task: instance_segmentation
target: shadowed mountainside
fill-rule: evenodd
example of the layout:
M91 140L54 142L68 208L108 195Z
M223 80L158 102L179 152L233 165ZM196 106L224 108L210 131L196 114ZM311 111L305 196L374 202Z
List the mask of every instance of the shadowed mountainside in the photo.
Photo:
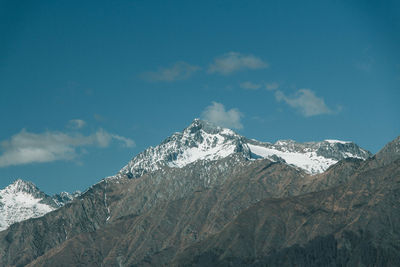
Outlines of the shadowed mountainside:
M400 197L400 159L386 166L372 169L366 168L354 175L348 183L329 189L299 196L280 199L266 199L259 202L242 212L219 233L208 238L188 248L177 256L174 263L178 266L191 265L205 266L210 264L217 266L242 265L273 266L400 266L400 211L398 206Z

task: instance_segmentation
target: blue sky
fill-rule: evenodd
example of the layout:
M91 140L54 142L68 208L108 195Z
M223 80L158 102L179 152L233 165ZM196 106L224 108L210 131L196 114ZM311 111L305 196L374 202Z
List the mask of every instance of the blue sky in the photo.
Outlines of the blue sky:
M303 142L330 139L350 140L375 153L385 144L400 134L400 3L396 1L114 1L0 1L0 188L19 178L31 180L47 193L82 190L105 177L114 174L135 155L149 146L156 145L174 132L183 130L197 116L234 129L240 134L263 141L274 142L279 139L292 139Z

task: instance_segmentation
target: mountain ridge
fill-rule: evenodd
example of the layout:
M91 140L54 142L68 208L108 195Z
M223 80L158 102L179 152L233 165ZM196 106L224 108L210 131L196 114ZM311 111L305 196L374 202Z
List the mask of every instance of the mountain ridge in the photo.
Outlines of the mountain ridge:
M399 162L392 163L387 169L375 165L376 159L361 160L348 158L330 167L326 172L313 176L281 162L272 162L267 159L255 161L245 161L248 165L238 167L242 171L235 174L226 173L227 177L222 184L211 187L192 187L189 193L175 198L164 198L145 208L151 194L161 196L170 190L165 188L172 183L178 183L174 190L189 186L180 184L181 177L193 182L199 181L197 176L191 177L187 175L194 169L192 165L179 169L170 167L171 176L162 171L150 173L138 179L113 180L118 187L129 193L121 203L121 191L107 192L111 214L121 214L110 219L109 223L93 232L82 232L36 259L28 266L50 266L62 260L66 266L91 261L94 265L125 266L246 266L267 263L271 266L309 266L332 266L337 263L346 266L357 266L358 262L366 263L370 260L381 266L391 266L390 262L397 262L396 249L391 244L387 233L383 243L378 243L381 230L400 220L398 208L392 208L398 191ZM129 207L140 204L137 208L121 213L116 211L116 207ZM388 255L388 261L382 261L382 256L368 256L371 251L377 251L377 255ZM204 170L208 164L216 164L221 161L204 161ZM337 229L342 229L346 224L346 230L335 236ZM375 229L370 237L364 231ZM386 213L392 209L390 221ZM230 253L231 248L242 253ZM140 194L149 189L150 195ZM106 187L104 182L96 187ZM394 235L399 228L395 226ZM99 239L108 241L98 243ZM253 230L264 235L255 234ZM109 184L110 189L116 186ZM317 182L321 185L313 187Z
M372 156L370 152L361 148L352 142L335 140L328 140L317 142L309 142L301 143L291 140L278 140L274 144L267 142L262 142L242 136L229 129L220 127L199 119L195 119L192 123L181 132L177 132L167 138L157 146L148 148L136 156L124 167L118 172L117 177L125 176L129 178L137 178L147 172L157 170L162 166L175 167L182 167L199 159L210 160L216 160L238 152L242 153L247 159L268 158L274 161L282 161L303 169L312 174L320 173L326 170L330 166L338 161L347 157L353 157L366 159Z
M180 255L189 262L193 260L182 254L185 249L222 231L241 214L261 201L271 199L289 199L315 192L337 192L332 196L343 196L336 188L346 188L352 182L357 185L351 194L363 197L353 205L357 210L361 210L378 196L381 200L381 195L369 194L370 190L381 184L374 175L376 171L385 172L385 188L389 188L392 180L386 179L397 175L396 163L391 163L390 167L382 167L378 159L373 157L366 160L354 158L346 158L331 166L323 173L312 175L303 170L280 161L272 161L268 159L248 160L242 153L238 152L218 160L198 160L180 168L172 168L165 166L134 180L124 176L105 179L94 185L73 201L55 211L40 217L17 223L0 233L0 265L51 266L57 264L73 266L104 265L108 266L133 265L145 266L179 264ZM314 206L320 203L333 203L329 198L324 200L326 193L319 193L310 198ZM279 210L279 214L291 214L297 206L290 205ZM372 207L376 218L387 218ZM330 248L334 242L322 239ZM393 200L393 196L389 191L387 200ZM398 220L395 212L390 220ZM331 227L340 227L332 220ZM315 220L319 225L323 225L322 221ZM304 256L311 252L306 249ZM352 208L349 203L341 203Z
M359 147L354 142L335 140L326 140L318 142L311 142L299 143L293 140L279 140L274 143L262 142L242 136L229 129L217 126L209 122L198 119L194 119L192 123L181 132L176 132L154 147L150 147L137 155L115 175L107 179L124 178L137 178L145 174L167 168L181 168L199 161L214 161L223 159L238 153L243 159L252 161L262 159L268 159L274 162L281 162L295 167L315 175L323 172L337 162L347 157L353 157L364 159L371 157L371 153ZM34 194L30 200L30 204L24 202L16 205L8 204L2 207L10 207L6 210L0 210L0 215L3 219L0 226L0 230L4 229L12 223L33 217L41 216L64 205L80 195L80 191L72 194L62 192L51 197L43 193L33 183L24 183L18 179L15 183L23 185ZM18 212L29 208L33 209L38 208L34 213L24 212L18 217ZM6 222L8 210L12 211L13 220Z

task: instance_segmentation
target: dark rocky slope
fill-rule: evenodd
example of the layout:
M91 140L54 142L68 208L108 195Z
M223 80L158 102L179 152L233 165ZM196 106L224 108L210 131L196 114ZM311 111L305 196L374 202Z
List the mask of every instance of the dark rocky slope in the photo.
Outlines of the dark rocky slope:
M115 222L95 232L82 234L70 240L36 260L32 265L51 266L62 258L66 265L78 265L85 261L86 256L97 261L95 265L100 263L109 266L130 265L149 266L168 265L177 257L177 264L194 263L192 259L185 258L185 248L190 251L188 255L197 255L190 250L191 245L202 244L213 244L209 240L213 238L220 239L219 233L224 233L226 225L230 225L238 213L245 218L243 224L251 228L256 227L248 223L255 218L254 214L248 214L242 215L252 203L260 203L276 200L283 197L292 196L315 189L316 184L321 184L316 187L325 189L348 181L357 171L361 166L361 161L348 159L332 167L325 173L319 177L309 176L284 164L270 162L266 160L253 162L237 176L233 176L223 184L216 187L197 190L192 194L169 201L163 201L154 206L146 213L120 217ZM272 214L280 214L284 208L279 207L271 211ZM248 256L239 256L238 260L244 259L247 265ZM240 228L241 235L248 236L248 232ZM226 251L227 247L223 246L215 251ZM268 197L274 197L278 199L259 201ZM249 247L243 240L239 240L242 246ZM199 256L210 254L206 251ZM207 263L199 262L206 267ZM335 185L333 177L337 177ZM230 240L226 245L231 246Z
M234 220L227 225L221 232L189 247L175 258L174 265L181 266L246 266L250 265L263 266L400 266L400 160L396 160L384 167L368 168L368 165L375 165L377 162L367 162L363 169L352 177L348 183L323 191L282 199L266 199L257 203L244 211Z

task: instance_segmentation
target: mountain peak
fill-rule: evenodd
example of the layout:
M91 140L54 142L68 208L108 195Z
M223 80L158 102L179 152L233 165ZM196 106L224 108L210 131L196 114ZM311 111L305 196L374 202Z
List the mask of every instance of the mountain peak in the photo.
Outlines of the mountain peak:
M194 119L192 123L181 132L176 133L166 139L159 145L155 147L151 147L140 153L135 157L119 172L118 176L127 176L128 178L139 177L145 173L167 167L183 167L197 160L217 160L238 152L245 153L249 151L243 142L243 138L229 129L220 127L206 121L198 119ZM246 154L250 157L250 152Z
M72 195L68 193L64 192L61 193L52 197L41 191L34 183L20 179L18 179L3 189L0 189L0 232L12 224L26 219L39 217L62 206L79 196L80 192L76 192Z
M384 164L388 164L400 158L400 136L399 136L387 144L376 154L376 158L381 162Z
M18 179L0 191L0 232L12 224L27 219L41 216L55 209L54 204L51 203L51 198L41 191L31 182Z
M23 180L21 179L17 179L11 184L9 185L4 189L11 193L23 192L31 194L35 194L41 191L39 189L35 184L31 183L33 182Z
M223 128L214 124L211 122L199 119L200 118L195 118L192 122L188 127L184 129L183 133L187 133L192 134L197 132L201 130L209 134L215 134L223 132L226 134L235 134L232 130L225 128Z

